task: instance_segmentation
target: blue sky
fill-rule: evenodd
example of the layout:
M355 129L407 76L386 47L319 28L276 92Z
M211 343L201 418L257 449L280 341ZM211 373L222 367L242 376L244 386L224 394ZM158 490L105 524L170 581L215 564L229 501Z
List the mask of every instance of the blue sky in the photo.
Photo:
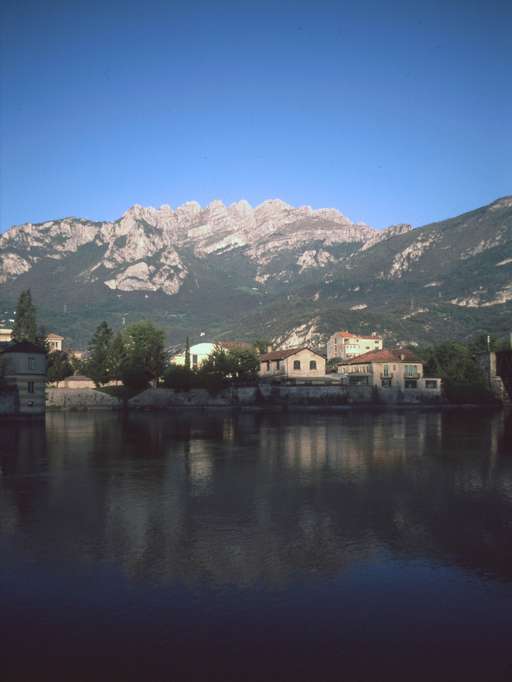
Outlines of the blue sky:
M419 225L475 208L512 192L512 2L449 0L439 2L302 0L160 1L3 0L1 4L0 195L0 231L18 223L75 215L96 219L116 219L132 204L176 206L192 198L204 204L217 197L228 203L244 197L253 204L275 196L294 204L337 208L350 217L380 227L401 221Z

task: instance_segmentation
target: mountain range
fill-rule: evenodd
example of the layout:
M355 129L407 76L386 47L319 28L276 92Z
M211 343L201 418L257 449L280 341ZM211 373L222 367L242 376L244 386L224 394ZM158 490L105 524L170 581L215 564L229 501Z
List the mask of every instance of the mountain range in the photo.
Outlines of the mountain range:
M180 345L188 334L193 342L202 335L214 339L268 339L285 346L303 343L322 344L333 331L344 328L365 333L376 330L391 342L432 342L448 338L466 339L477 334L509 332L512 326L512 197L503 197L489 205L450 219L417 228L401 223L379 231L363 223L354 223L336 209L313 209L308 206L294 207L278 199L266 201L254 208L244 200L227 206L217 200L204 207L193 201L173 209L166 204L158 209L135 205L116 221L97 222L81 218L67 218L13 227L0 236L0 320L9 325L16 298L23 289L30 288L42 319L49 328L64 335L69 345L84 348L96 325L105 318L114 329L139 319L151 319L166 329L170 345Z

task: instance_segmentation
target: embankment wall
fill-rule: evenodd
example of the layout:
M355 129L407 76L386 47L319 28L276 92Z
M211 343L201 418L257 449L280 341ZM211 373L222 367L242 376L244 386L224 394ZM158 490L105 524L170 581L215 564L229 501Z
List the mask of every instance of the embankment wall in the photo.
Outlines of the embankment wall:
M119 399L97 390L93 389L80 389L48 388L46 404L47 410L58 409L68 410L109 409L121 409L123 405Z

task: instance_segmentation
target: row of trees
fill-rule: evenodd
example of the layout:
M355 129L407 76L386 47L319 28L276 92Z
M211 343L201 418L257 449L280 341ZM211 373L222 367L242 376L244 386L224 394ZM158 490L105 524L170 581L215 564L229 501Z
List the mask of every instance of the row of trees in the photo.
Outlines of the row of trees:
M258 377L259 362L256 350L244 349L233 349L227 350L219 346L215 348L203 364L197 369L191 369L189 354L185 353L185 366L172 365L164 372L163 383L165 387L172 388L176 390L189 390L193 388L205 388L211 391L220 390L229 384L240 384L254 382Z
M163 372L166 365L166 358L164 345L165 339L164 332L156 327L150 321L141 321L132 324L121 331L115 334L106 322L102 322L97 328L88 346L88 357L81 365L80 370L94 381L96 385L100 386L114 380L122 381L125 385L135 389L141 389L151 384L156 385Z
M475 403L490 402L494 399L487 385L486 377L476 359L477 353L487 349L483 341L478 339L467 344L461 342L451 341L429 347L414 349L424 362L424 373L426 377L440 377L443 382L444 394L449 401L455 403Z
M106 322L102 322L96 330L88 346L88 358L81 364L81 371L100 386L114 380L118 380L131 389L142 389L151 384L157 386L161 377L164 386L178 390L188 390L192 388L202 387L212 390L220 390L229 383L244 383L256 380L258 374L259 362L255 350L238 349L228 350L217 347L199 369L190 368L190 352L188 338L184 366L173 365L167 366L164 344L164 333L150 322L142 321L129 326L115 335Z

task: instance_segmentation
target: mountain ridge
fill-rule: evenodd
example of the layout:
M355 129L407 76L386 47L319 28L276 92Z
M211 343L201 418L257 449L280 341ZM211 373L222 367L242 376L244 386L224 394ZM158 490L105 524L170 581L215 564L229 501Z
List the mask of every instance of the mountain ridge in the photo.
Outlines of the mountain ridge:
M93 221L74 217L15 226L0 236L0 305L9 309L20 290L30 285L46 319L69 337L71 343L83 346L95 322L105 318L118 327L123 321L148 317L164 325L172 343L186 334L228 334L243 338L262 334L286 344L293 339L323 341L330 331L345 325L363 332L371 327L393 340L422 341L447 335L443 328L451 324L454 336L465 337L472 331L504 328L512 297L512 196L506 196L464 214L416 228L401 223L380 231L362 222L354 223L337 209L313 209L310 205L295 207L278 199L267 200L253 208L245 199L227 205L216 199L204 207L189 201L174 209L165 204L158 208L133 205L115 221Z

